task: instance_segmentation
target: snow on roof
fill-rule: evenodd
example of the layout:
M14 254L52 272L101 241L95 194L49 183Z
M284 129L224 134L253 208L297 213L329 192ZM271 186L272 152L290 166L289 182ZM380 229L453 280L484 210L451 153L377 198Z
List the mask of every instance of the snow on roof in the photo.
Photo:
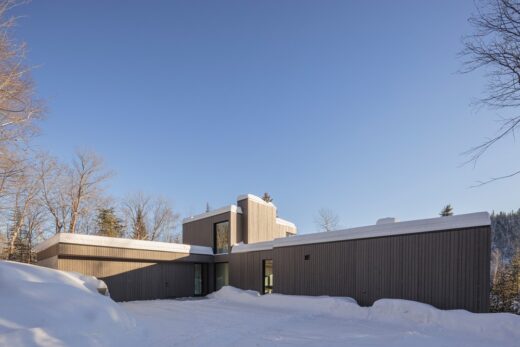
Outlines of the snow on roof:
M224 207L207 212L192 216L183 219L183 224L210 217L229 212L242 213L242 209L239 207L235 205L230 205Z
M99 246L106 247L123 248L149 250L191 254L196 254L213 255L212 247L194 246L183 244L152 241L138 240L91 235L64 233L59 233L34 247L34 252L39 252L59 243Z
M296 225L293 223L289 221L277 217L276 219L276 223L280 225L283 225L291 227L296 229Z
M241 243L237 244L232 247L232 252L230 253L239 253L255 251L267 250L271 250L274 246L274 244L276 240L272 240L270 241L266 241L247 244Z
M233 247L232 253L237 253L261 250L266 250L278 247L329 242L399 235L437 231L465 228L490 225L490 215L486 212L473 213L443 217L382 224L353 228L335 231L307 234L274 239L276 240L268 242L245 244L240 244Z
M242 194L237 197L237 201L248 199L258 203L270 206L276 208L276 206L271 202L267 202L262 199L262 198L252 194Z

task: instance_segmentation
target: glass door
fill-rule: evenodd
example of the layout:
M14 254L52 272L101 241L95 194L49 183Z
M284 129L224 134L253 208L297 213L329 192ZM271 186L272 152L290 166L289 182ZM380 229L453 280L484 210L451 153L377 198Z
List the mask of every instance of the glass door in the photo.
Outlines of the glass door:
M273 261L270 259L266 259L268 260L263 260L263 294L271 294L273 290Z

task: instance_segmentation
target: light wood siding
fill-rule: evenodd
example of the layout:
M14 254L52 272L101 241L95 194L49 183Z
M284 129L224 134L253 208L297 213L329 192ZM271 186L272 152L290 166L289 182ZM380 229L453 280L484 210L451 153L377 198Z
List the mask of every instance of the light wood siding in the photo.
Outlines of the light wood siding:
M243 223L242 228L244 243L251 243L274 240L274 238L285 237L285 229L276 223L276 209L274 206L263 203L248 198L240 201L238 203L242 210L242 219Z
M229 221L230 225L230 239L231 245L242 242L241 219L241 215L235 212L226 212L221 214L202 219L189 222L183 224L183 242L184 244L205 246L213 248L214 246L214 224L225 221Z
M489 303L490 226L473 228L375 238L273 248L274 293L301 295L325 295L354 297L360 305L371 305L375 301L382 298L398 298L424 302L442 309L464 309L475 312L487 312ZM240 282L242 286L253 286L255 282L244 284ZM309 255L309 260L305 260L305 255Z
M296 232L295 228L287 225L281 224L276 224L276 232L274 236L274 238L286 237L288 233L293 235L297 233Z
M261 293L263 288L262 286L263 276L263 260L272 259L273 253L272 251L257 251L254 252L231 254L229 259L230 273L230 285L245 290L254 290ZM274 279L274 284L276 287L276 276Z
M50 257L57 256L58 254L58 244L55 244L48 248L37 253L36 256L38 262L45 259Z

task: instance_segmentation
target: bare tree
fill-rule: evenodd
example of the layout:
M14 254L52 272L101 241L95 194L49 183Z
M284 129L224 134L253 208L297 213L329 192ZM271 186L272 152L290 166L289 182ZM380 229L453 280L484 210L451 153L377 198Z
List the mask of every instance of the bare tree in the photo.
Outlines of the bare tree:
M102 159L93 152L78 151L71 170L70 197L70 218L68 232L75 234L78 220L81 216L85 216L96 209L96 203L100 197L103 190L103 185L107 179L112 175L105 170Z
M0 3L0 199L4 196L5 190L16 175L21 173L20 162L26 158L21 151L22 147L36 130L34 120L40 117L42 113L39 103L34 96L34 90L29 75L30 69L24 65L26 46L12 39L11 32L13 27L16 23L16 18L9 15L10 11L19 1L3 0Z
M151 240L165 240L169 241L178 239L173 234L176 228L180 218L179 214L175 213L171 205L166 199L160 197L154 198L142 193L137 193L125 199L123 206L127 220L127 224L130 228L129 233L132 238Z
M78 226L82 226L82 232L88 232L90 225L95 218L95 213L99 207L105 204L105 199L103 195L104 184L111 175L104 167L103 162L99 156L92 152L78 151L72 166L61 164L55 159L45 154L40 155L38 159L38 176L41 183L41 201L46 207L53 221L55 232L67 232L74 233L78 231Z
M33 133L35 129L33 121L41 115L41 107L34 97L34 91L29 74L30 69L24 65L26 48L25 44L16 43L11 36L11 31L16 22L16 18L8 15L9 11L20 2L13 0L4 0L0 2L0 156L5 154L5 152L10 146L19 144L31 134Z
M68 176L69 168L61 164L54 158L47 154L43 153L38 156L36 165L39 179L41 183L41 197L40 195L41 204L46 207L52 219L54 225L55 233L62 232L68 223L68 219L70 212L70 205L68 201L68 185L70 181Z
M338 227L339 222L339 218L337 214L335 214L332 210L323 208L318 211L318 215L315 219L315 224L320 231L325 232L336 230Z
M516 110L520 103L520 3L515 0L485 0L477 3L477 12L469 20L475 29L475 33L465 38L464 43L465 47L461 54L465 58L463 72L469 72L479 69L484 69L489 79L487 95L480 100L482 104L494 108L511 110L513 114L501 119L499 128L496 134L479 145L466 152L469 157L468 161L475 165L479 158L491 148L497 142L509 135L514 135L520 124L520 115L515 115ZM480 185L519 174L520 170L503 176L493 178L487 181L479 182Z

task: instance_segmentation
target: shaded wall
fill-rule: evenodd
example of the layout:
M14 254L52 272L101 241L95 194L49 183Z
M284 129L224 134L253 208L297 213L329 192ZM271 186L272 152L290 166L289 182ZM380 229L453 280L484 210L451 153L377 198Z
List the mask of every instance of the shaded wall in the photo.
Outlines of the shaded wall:
M268 250L266 251L258 251L252 252L231 254L229 257L230 275L229 281L231 286L247 290L253 290L262 293L263 285L262 283L263 279L263 260L269 259L273 259L273 251ZM274 280L276 284L276 278Z
M183 242L184 244L204 246L214 248L214 224L220 222L229 221L230 225L230 244L232 245L243 241L242 238L242 215L235 212L229 211L224 213L202 219L192 221L182 224Z
M203 255L109 247L67 244L59 243L37 254L39 265L66 271L72 271L97 277L107 284L112 298L117 301L144 300L194 296L195 274L195 263L203 264L203 292L207 293L213 290L211 283L213 274L213 255Z
M298 295L318 295L347 296L356 299L360 305L372 305L374 301L383 298L399 298L427 303L442 309L464 309L475 312L488 312L489 300L490 226L365 239L282 247L276 247L271 251L262 251L233 254L230 264L231 270L231 284L240 288L262 291L262 259L273 258L274 293Z

